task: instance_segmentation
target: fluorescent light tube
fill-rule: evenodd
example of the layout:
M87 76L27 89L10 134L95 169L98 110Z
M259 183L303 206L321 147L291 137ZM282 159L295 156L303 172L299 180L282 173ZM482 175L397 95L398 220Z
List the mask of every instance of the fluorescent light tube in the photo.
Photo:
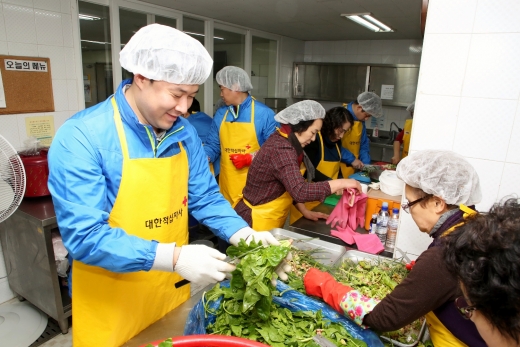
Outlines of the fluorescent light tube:
M185 31L183 32L190 35L199 36L205 37L204 36L206 35L199 33L197 33ZM221 37L214 37L214 39L223 40L225 39Z
M362 17L367 20L374 24L380 28L385 32L393 32L393 30L389 27L375 18L370 15L363 15Z
M84 14L79 14L79 19L88 20L98 20L102 19L100 17L92 16Z
M349 16L345 17L375 32L377 32L381 31L381 29L375 25L360 17L356 15L352 16Z

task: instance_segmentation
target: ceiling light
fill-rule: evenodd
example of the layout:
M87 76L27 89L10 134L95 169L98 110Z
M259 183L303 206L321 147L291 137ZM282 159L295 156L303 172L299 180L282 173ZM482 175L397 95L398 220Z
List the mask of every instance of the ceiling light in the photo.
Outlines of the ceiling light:
M371 13L356 13L352 14L341 14L341 16L345 17L375 32L391 32L395 31L389 27L372 16Z
M197 33L185 31L183 32L190 35L199 36L205 37L204 36L206 35L199 33ZM214 36L214 39L223 40L225 39L221 37L218 37Z
M79 19L88 20L99 20L102 18L98 17L84 14L79 14Z

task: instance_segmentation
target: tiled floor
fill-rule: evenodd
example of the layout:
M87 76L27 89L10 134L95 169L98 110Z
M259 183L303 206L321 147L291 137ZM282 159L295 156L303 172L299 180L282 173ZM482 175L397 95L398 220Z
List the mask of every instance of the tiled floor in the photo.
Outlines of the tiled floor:
M41 347L71 347L72 345L72 328L69 328L69 332L65 335L61 334L57 335L57 336L41 345Z

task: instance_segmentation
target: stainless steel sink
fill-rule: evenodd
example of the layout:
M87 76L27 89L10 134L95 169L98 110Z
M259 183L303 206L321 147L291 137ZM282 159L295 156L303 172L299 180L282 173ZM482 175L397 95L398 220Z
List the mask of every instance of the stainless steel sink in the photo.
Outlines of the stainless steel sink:
M372 143L385 144L389 144L389 145L393 144L393 139L390 139L392 138L386 136L374 137L370 136L369 139Z

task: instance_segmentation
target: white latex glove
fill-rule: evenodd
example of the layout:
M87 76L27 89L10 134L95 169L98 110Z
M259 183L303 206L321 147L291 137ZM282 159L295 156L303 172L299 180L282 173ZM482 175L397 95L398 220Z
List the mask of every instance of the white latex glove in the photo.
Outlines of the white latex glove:
M262 241L262 245L266 246L271 245L280 245L279 241L268 231L260 231L258 232L249 227L241 229L231 236L229 242L234 245L238 245L240 239L244 239L247 245L253 240L257 241ZM292 255L290 252L285 259L281 262L275 270L275 272L282 281L286 281L288 279L287 272L291 272L291 266L285 261L292 260ZM272 281L273 285L276 286L276 278L273 278Z
M202 245L186 245L181 247L181 251L176 264L173 270L185 279L195 283L215 283L224 280L226 276L226 274L235 270L235 266L227 263L223 261L227 256L215 249Z

